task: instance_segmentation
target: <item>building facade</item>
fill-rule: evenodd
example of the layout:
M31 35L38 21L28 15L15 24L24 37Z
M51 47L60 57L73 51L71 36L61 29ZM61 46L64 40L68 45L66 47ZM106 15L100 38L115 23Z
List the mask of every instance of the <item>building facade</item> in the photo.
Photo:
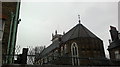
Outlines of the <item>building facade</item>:
M90 31L83 25L80 23L79 23L67 32L63 32L63 35L57 33L57 32L56 30L55 34L56 35L52 34L52 44L46 48L39 54L35 60L35 64L47 64L64 65L76 65L74 66L79 65L105 65L105 59L106 61L105 54L103 45L103 41L95 35Z
M115 27L111 26L110 27L111 40L109 40L109 44L110 44L108 47L109 54L110 56L110 60L115 64L119 64L120 66L120 34Z
M15 39L16 41L15 36L17 36L13 34L17 34L16 33L14 30L18 29L14 26L17 26L18 22L17 20L19 16L18 13L19 15L18 3L20 2L15 1L17 2L2 2L2 10L1 15L4 19L5 17L5 20L2 19L2 24L4 21L4 31L1 32L3 32L2 39L2 64L7 63L6 61L9 61L5 59L7 59L7 57L13 57L12 54L14 54L14 49L15 45L12 44L15 43ZM14 38L12 37L14 36ZM12 40L14 39L14 41Z

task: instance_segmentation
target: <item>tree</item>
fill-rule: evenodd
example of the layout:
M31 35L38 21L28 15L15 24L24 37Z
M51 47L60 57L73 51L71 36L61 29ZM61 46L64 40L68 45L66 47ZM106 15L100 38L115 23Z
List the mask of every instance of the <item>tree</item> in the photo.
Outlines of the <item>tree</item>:
M34 61L39 55L43 50L44 48L45 50L45 46L37 46L33 48L32 46L28 46L29 50L28 51L28 58L26 59L28 59L27 63L30 64L34 64Z

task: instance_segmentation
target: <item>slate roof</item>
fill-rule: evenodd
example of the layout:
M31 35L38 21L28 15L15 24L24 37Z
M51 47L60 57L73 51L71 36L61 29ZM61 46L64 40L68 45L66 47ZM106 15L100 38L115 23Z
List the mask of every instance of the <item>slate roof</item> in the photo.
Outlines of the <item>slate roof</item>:
M111 44L110 42L110 46L108 46L108 50L113 48L120 47L120 39L115 41L114 40Z
M46 48L40 53L40 57L42 57L54 49L58 47L59 47L59 41L58 40L54 42L52 44Z
M95 35L84 26L82 24L78 24L70 30L64 35L62 37L62 41L64 42L69 40L72 39L80 37L86 37L97 38L99 38Z
M62 42L65 42L71 39L77 38L80 37L86 37L97 38L99 38L95 35L84 26L82 24L78 24L70 30L65 34L62 36L61 41ZM54 49L58 47L59 47L59 43L61 43L58 41L53 42L50 46L49 46L42 51L40 55L40 57L41 57L48 53Z

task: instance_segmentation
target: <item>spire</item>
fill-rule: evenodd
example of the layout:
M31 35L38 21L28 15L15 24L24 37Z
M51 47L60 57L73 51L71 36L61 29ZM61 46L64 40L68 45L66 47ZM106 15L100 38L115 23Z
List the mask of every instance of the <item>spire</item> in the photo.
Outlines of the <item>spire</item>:
M80 14L79 16L78 14L79 24L81 24L80 18Z

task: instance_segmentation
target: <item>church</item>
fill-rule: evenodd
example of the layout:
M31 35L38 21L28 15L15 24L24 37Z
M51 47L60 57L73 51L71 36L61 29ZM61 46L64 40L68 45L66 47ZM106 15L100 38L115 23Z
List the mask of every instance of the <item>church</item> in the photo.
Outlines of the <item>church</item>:
M63 34L58 34L56 30L54 35L53 33L52 36L52 44L51 44L46 48L38 55L37 56L35 59L35 64L39 64L41 65L45 64L62 65L72 65L76 66L81 65L104 65L106 64L105 51L104 53L103 41L94 34L89 30L82 24L81 25L81 21L79 19L79 23L67 32L63 32Z

